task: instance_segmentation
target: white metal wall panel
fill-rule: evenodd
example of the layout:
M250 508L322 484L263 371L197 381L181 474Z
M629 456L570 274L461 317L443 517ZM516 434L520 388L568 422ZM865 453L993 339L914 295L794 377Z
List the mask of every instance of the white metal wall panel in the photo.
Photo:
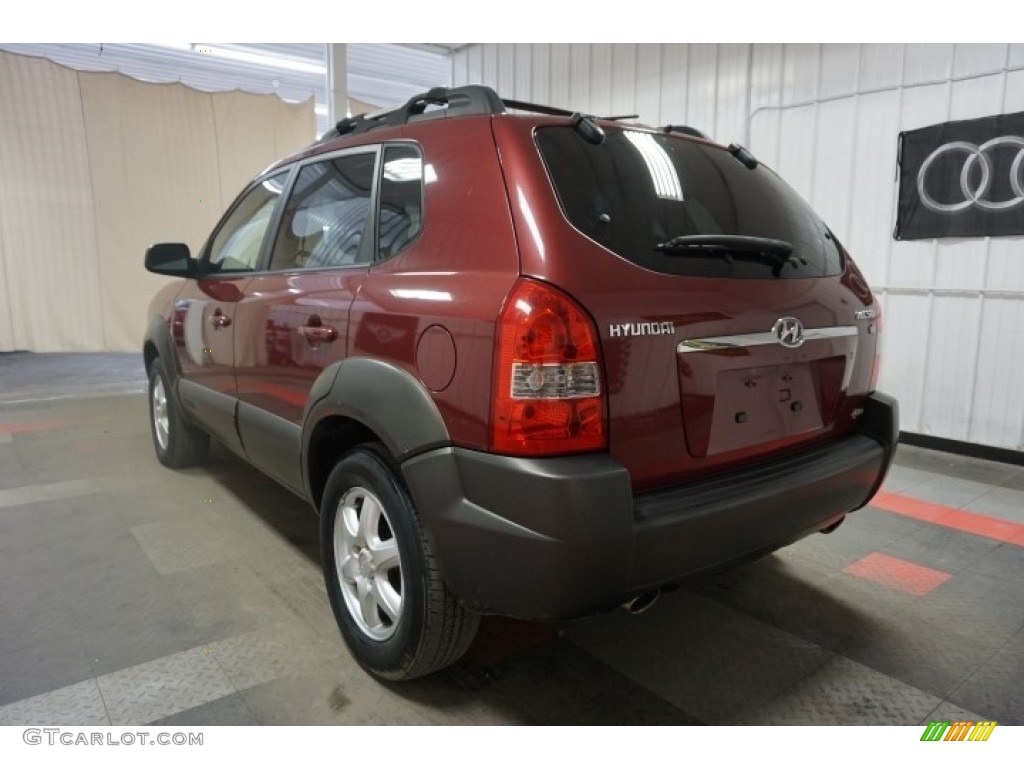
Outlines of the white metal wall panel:
M611 115L611 93L612 44L591 44L590 49L590 108L596 115Z
M1018 299L984 299L976 374L976 385L968 439L974 442L989 442L998 445L1024 447L1024 400L1021 394L1021 383L1024 379L1024 354L1020 353L1021 343L1019 331L1024 325L1024 302Z
M1014 291L1024 294L1024 245L1020 238L996 238L990 239L985 287L990 290L1005 291ZM1009 113L1024 111L1024 70L1009 73L1006 80L1004 112ZM1017 349L1024 347L1024 343L1018 339ZM1018 66L1024 67L1024 57ZM1024 403L1024 396L1019 396L1020 401ZM1017 327L1024 328L1024 324Z
M930 44L906 44L905 49L902 84L906 85L930 83L948 80L952 76L955 46L951 44ZM901 84L898 67L894 67L889 71L896 75L895 81L885 83L886 86L896 86Z
M845 233L849 231L850 203L852 198L855 151L856 99L848 98L818 104L816 157L827 158L827 162L812 163L812 189L817 211L834 231Z
M612 49L611 86L611 100L609 114L618 115L635 114L636 106L637 80L637 46L633 44L615 44Z
M714 44L689 44L688 49L687 97L686 118L687 124L702 130L714 139L719 139L716 123L717 91L718 46Z
M750 136L750 148L759 159L770 167L778 169L779 164L780 127L782 112L776 109L763 109L754 113L751 119Z
M656 125L679 124L688 124L687 104L689 53L689 47L685 44L667 44L662 46L662 76L660 105L661 103L660 115Z
M751 109L753 114L757 114L762 108L771 107L777 108L782 105L783 79L783 67L785 48L783 44L764 44L754 46L752 57L751 76Z
M896 167L895 137L899 130L900 112L900 97L898 91L881 91L856 98L856 111L853 162L854 168L853 183L849 189L851 197L850 221L848 230L837 228L837 235L844 241L872 286L885 286L889 277L890 254L893 246L892 232L896 193L893 181ZM888 309L888 299L884 294L879 297L884 309Z
M861 45L843 43L841 44L824 44L821 48L821 73L818 94L819 100L854 94L858 88Z
M949 116L949 82L940 84L905 88L901 92L887 91L867 97L873 99L898 97L902 101L900 118L896 128L896 133L946 121ZM889 259L887 285L909 287L933 286L937 248L934 240L900 242L891 246L898 251L898 258ZM888 179L892 187L896 169L896 151L895 142L886 147L882 136L875 135L873 141L883 141L878 151L891 151ZM871 119L874 109L861 110L864 119ZM891 231L884 233L887 242L891 242ZM895 189L893 189L892 205L895 206ZM876 184L882 183L883 179L875 179ZM894 225L896 215L890 214Z
M813 201L814 143L815 143L818 106L812 104L807 106L795 107L782 111L780 123L778 169L783 178L807 201Z
M533 88L531 66L533 61L532 54L532 46L528 43L524 44L520 43L514 45L514 56L515 60L514 71L514 96L519 99L526 100L530 99Z
M570 44L560 43L551 45L550 99L550 103L554 105L571 104L569 88L570 78Z
M569 103L575 109L587 109L594 111L590 97L590 72L591 62L589 45L570 45L569 92Z
M515 97L515 48L513 44L503 45L498 47L496 63L497 77L497 88L499 92L507 95L511 94Z
M532 67L531 78L532 88L525 94L525 98L535 99L539 103L544 104L551 103L550 92L551 46L547 44L533 44L532 49L532 57L530 61Z
M924 295L890 294L882 297L883 309L882 354L879 388L898 396L900 403L900 425L903 430L921 433L923 421L923 407L927 378L926 369L927 361L925 340L913 333L906 333L902 329L927 327L931 311L930 297Z
M755 155L774 168L819 210L854 255L885 309L881 387L900 398L904 430L1018 449L1024 448L1024 398L1020 394L1024 365L1024 238L1007 238L895 242L897 133L949 120L1024 110L1024 45L881 44L853 45L760 44L752 45L666 44L662 45L559 45L530 47L529 99L597 113L639 112L648 125L689 124L724 142L747 141ZM499 66L513 46L486 44L457 51L467 62L451 69L456 83L461 74L520 96L521 76L508 83ZM517 48L514 71L524 66Z
M641 121L653 125L663 125L661 117L662 51L663 45L638 45L637 51L636 89L634 103L635 112L640 115Z
M958 78L1002 71L1006 65L1008 52L1006 44L981 43L983 44L957 44L954 58L953 77Z
M975 297L936 295L932 299L930 330L927 343L926 384L922 406L922 432L962 440L967 440L976 379L978 341L980 337L981 302ZM901 335L914 339L921 325L912 325L901 330ZM913 359L920 359L920 352L916 351Z
M817 97L818 80L820 68L819 57L820 44L786 44L783 65L783 105L795 105L814 101Z
M718 48L718 68L717 103L714 138L726 144L734 142L749 146L749 124L748 111L750 46L745 44L720 44Z
M897 44L866 44L861 46L858 89L862 92L867 92L898 87L901 82L901 71L904 65L905 46Z

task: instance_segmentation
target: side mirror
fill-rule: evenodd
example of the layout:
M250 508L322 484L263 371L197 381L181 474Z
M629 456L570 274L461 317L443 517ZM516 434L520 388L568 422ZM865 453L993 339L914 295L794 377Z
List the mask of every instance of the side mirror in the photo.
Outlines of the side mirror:
M145 256L145 267L148 271L158 274L176 277L196 277L198 270L198 261L191 257L188 245L181 243L161 243L150 246L147 250Z

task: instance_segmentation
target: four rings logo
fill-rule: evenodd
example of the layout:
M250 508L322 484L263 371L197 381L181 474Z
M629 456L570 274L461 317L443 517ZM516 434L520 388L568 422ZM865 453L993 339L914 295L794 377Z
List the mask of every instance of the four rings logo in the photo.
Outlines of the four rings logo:
M1024 168L1024 137L1008 135L994 138L979 145L964 141L949 142L932 151L922 163L917 176L917 189L920 200L925 207L937 213L950 214L974 207L991 211L1005 210L1024 204L1024 180L1021 173ZM948 153L961 153L965 155L959 176L959 186L963 199L953 202L939 202L927 190L929 170L938 159ZM992 184L994 172L991 151L1001 147L1018 148L1017 152L1009 168L1009 183L1014 196L1004 200L994 200L986 199Z
M771 332L782 346L789 348L796 348L801 346L805 342L804 332L804 328L801 321L793 317L784 317L777 320L774 324Z

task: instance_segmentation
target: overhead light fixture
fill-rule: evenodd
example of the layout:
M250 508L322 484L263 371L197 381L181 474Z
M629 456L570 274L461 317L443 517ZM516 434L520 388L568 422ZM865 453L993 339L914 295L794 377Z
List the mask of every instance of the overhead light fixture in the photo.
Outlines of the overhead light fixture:
M326 75L326 66L294 59L267 55L227 48L224 48L197 43L192 48L197 52L203 53L221 58L255 64L259 65L315 74Z
M194 53L269 67L313 74L326 75L327 70L325 65L297 59L263 54L231 48L226 48L203 43L160 43L159 46L179 50L190 50Z

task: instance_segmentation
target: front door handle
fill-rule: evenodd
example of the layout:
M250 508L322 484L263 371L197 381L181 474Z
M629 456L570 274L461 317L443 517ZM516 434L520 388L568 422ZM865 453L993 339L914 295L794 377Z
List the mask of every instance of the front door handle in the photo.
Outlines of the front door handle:
M298 333L305 338L310 345L314 345L324 342L334 342L338 337L338 331L333 327L323 325L321 319L318 315L313 315L307 320L307 324L298 328Z
M224 314L218 307L210 317L210 321L216 330L217 329L223 328L231 325L231 318Z

